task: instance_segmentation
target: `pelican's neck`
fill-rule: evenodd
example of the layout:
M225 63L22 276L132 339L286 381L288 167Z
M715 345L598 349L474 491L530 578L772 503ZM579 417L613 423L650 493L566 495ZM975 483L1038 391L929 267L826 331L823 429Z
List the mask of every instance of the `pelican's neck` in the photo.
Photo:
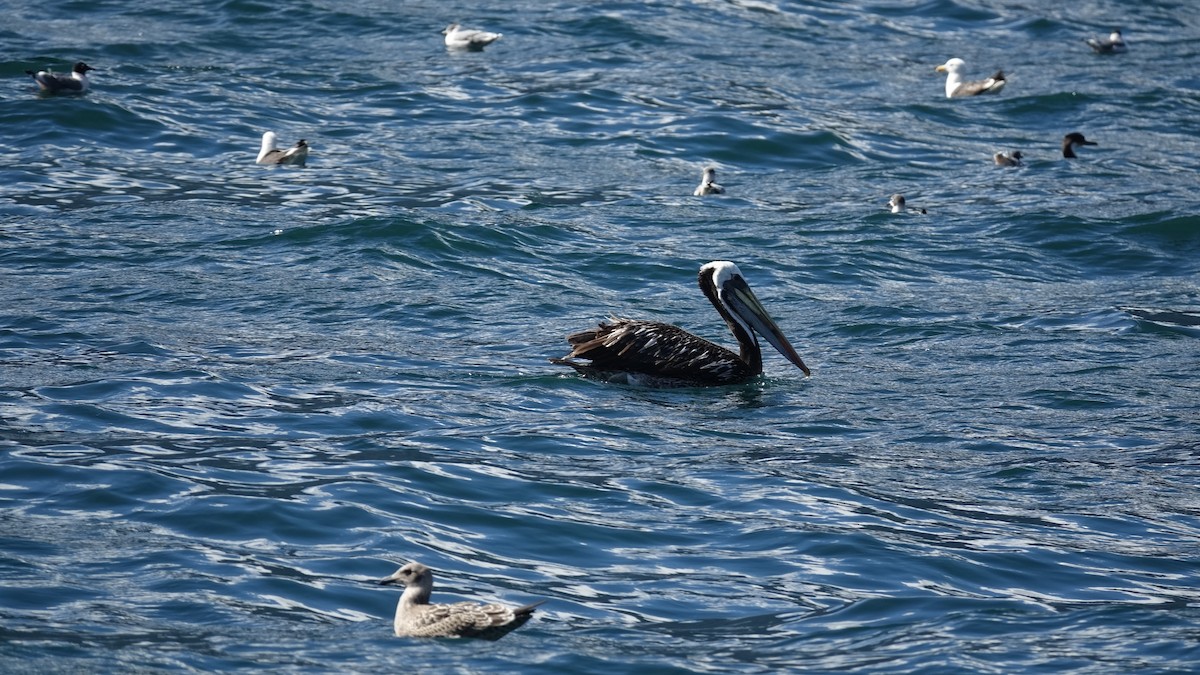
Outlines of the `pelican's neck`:
M743 320L730 310L720 297L715 281L713 271L706 268L702 270L699 282L702 291L730 329L739 345L739 359L745 363L756 373L762 373L762 352L755 333Z

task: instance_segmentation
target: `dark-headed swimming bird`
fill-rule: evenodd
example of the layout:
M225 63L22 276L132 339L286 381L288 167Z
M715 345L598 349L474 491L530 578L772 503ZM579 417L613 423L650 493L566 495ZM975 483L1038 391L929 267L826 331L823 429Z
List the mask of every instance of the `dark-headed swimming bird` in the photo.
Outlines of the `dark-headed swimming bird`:
M1096 52L1105 54L1122 53L1127 51L1127 46L1119 30L1114 30L1107 39L1094 37L1086 38L1085 42Z
M739 354L669 324L617 318L599 324L598 328L573 334L566 339L574 348L566 357L550 359L552 363L569 366L585 376L606 381L652 387L706 386L735 384L748 381L763 373L762 353L757 336L761 336L807 376L811 372L763 307L735 264L727 261L714 261L701 266L698 276L698 285L728 326L739 344Z
M1088 141L1081 132L1073 132L1064 136L1062 143L1062 153L1064 158L1076 158L1077 156L1074 151L1074 147L1089 145L1098 145L1096 142Z
M86 73L95 69L80 61L75 64L69 76L56 74L45 70L36 72L31 70L26 71L37 83L42 91L48 93L82 93L86 91L89 85Z
M973 96L988 93L998 93L1006 83L1003 71L998 71L991 77L984 80L974 81L963 81L965 62L959 58L951 58L944 64L937 66L934 70L947 73L945 92L947 98Z
M496 640L527 622L535 610L543 601L515 608L497 604L482 604L471 602L463 602L448 604L433 604L429 602L433 584L432 570L418 562L410 562L388 577L381 580L380 584L403 584L405 589L397 605L393 626L397 637L468 637Z
M284 151L277 148L277 138L274 132L268 131L263 134L260 151L255 162L261 165L288 165L303 166L306 162L309 146L303 138L293 146Z

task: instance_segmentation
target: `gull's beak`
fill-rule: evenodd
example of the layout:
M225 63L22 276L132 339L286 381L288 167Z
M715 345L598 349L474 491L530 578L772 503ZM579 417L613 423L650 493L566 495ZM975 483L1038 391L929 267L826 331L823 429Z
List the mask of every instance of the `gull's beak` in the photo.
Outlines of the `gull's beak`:
M946 72L946 68L944 64L935 67L935 71L938 72Z

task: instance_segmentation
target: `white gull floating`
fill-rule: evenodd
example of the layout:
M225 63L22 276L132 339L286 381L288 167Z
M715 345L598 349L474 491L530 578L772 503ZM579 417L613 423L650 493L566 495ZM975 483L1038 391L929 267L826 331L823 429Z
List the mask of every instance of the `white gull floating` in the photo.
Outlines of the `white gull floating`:
M441 32L445 35L445 43L448 48L473 51L481 51L484 47L501 38L503 33L496 33L475 29L462 28L459 23L452 23Z
M703 170L701 183L694 189L693 196L703 196L713 194L724 194L724 188L715 182L715 177L716 171L714 167L708 167Z
M276 147L277 139L275 132L268 131L263 134L261 148L256 160L257 165L288 165L303 166L307 158L309 147L304 139L299 140L294 146L285 150L281 150Z
M433 604L429 602L433 584L432 571L422 563L410 562L378 583L385 584L401 583L405 589L397 605L393 626L397 637L469 637L496 640L527 622L535 610L543 601L513 608L502 605L467 602L448 604Z
M984 80L972 81L963 81L965 62L959 58L951 58L945 63L936 67L935 71L947 73L945 92L947 98L973 96L988 93L997 93L1003 88L1006 82L1003 71L998 71L991 77Z

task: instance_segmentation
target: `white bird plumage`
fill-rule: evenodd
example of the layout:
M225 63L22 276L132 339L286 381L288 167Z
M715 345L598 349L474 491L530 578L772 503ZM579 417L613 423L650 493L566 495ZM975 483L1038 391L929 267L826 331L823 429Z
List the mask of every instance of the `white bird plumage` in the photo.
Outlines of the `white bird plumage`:
M448 48L475 51L481 51L484 47L501 38L503 34L490 32L484 30L463 28L457 23L452 23L442 31L445 36L445 44Z
M707 167L703 170L701 183L694 189L693 196L703 196L713 194L721 194L725 192L724 188L715 182L715 177L716 171L714 167Z
M257 165L285 165L304 166L310 148L304 139L299 140L294 146L285 150L277 149L277 138L274 132L268 131L263 134L260 150L256 160Z
M988 93L997 93L1003 88L1006 82L1003 71L998 71L991 77L984 80L972 81L963 81L966 63L961 58L951 58L945 63L936 67L935 71L947 73L945 92L947 98L973 96Z

